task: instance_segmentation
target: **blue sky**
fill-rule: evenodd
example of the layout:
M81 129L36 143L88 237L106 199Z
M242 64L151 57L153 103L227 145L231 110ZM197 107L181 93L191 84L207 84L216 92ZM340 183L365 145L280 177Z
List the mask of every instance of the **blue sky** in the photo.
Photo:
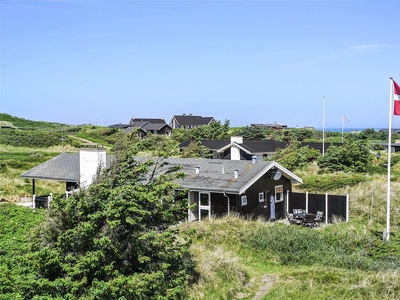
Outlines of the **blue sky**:
M0 1L1 23L1 85L0 112L33 120L53 121L70 124L87 124L106 125L128 122L131 117L164 117L168 123L173 116L183 113L214 117L222 122L229 118L232 126L242 126L254 123L282 123L292 127L314 126L321 129L323 121L323 97L325 97L325 128L342 128L343 113L351 122L345 121L345 128L387 128L389 118L390 76L400 83L400 76L399 1L127 1L62 1ZM400 128L400 117L393 117L393 127Z

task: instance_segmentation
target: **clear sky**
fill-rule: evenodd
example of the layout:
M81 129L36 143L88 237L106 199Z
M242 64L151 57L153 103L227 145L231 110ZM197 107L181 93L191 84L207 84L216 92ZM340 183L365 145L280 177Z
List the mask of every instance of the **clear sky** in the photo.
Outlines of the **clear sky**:
M325 115L325 128L342 128L343 113L350 122L345 121L344 128L387 128L389 119L390 75L400 84L400 1L131 1L74 1L11 1L0 1L1 25L1 85L0 112L27 119L77 124L109 125L119 123L128 123L131 117L164 117L168 123L173 115L190 114L214 117L222 122L229 118L232 126L277 122L293 127L313 126L321 129ZM393 128L400 128L400 117L393 117ZM325 97L325 114L323 114L323 97Z

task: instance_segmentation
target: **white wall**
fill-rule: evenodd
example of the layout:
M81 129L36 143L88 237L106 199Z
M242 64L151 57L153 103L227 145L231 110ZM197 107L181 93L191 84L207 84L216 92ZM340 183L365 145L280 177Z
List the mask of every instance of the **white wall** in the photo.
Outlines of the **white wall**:
M80 183L81 187L85 188L92 184L97 174L98 170L106 167L106 150L97 148L85 148L80 150Z
M231 149L231 160L240 160L240 149L234 146L232 146ZM236 142L238 144L242 144L243 142L243 137L239 136L232 136L231 139L231 143Z

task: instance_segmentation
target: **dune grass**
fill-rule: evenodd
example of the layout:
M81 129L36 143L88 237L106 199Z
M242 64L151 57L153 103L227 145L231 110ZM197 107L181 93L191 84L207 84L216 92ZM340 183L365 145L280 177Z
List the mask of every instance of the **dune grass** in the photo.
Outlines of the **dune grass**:
M65 147L57 146L44 149L40 148L37 149L25 147L15 147L7 145L0 145L0 200L11 202L19 202L19 198L22 197L31 196L32 192L32 182L28 179L21 178L21 174L59 154L63 151L75 151L77 150L69 146ZM65 189L65 184L61 182L44 180L39 180L36 185L36 192L39 196L41 194L58 193L63 193Z
M183 229L195 229L192 254L196 263L196 279L188 291L188 299L253 299L263 287L265 277L273 278L273 283L271 288L263 292L259 299L398 299L400 295L400 241L397 228L393 231L394 236L389 244L382 241L381 236L377 235L375 226L366 225L356 221L346 223L340 222L317 229L299 227L278 222L272 224L261 219L251 220L233 215L209 221L186 223L182 225Z

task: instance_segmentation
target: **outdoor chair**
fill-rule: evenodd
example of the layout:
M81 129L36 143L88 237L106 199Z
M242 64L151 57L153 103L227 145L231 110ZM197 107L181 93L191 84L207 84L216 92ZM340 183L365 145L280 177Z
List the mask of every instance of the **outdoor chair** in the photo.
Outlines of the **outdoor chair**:
M314 220L316 223L317 224L322 223L324 220L324 211L317 211L316 215L315 216Z
M295 218L293 213L287 213L287 220L288 220L290 224L295 224L297 220L295 219L297 218Z
M293 214L295 217L300 216L304 215L303 214L303 210L301 209L293 209Z
M314 219L315 217L315 215L313 214L306 214L303 224L303 226L308 227L313 227L317 225L317 224Z
M302 224L304 220L305 214L302 209L293 209L294 222L292 223L297 224Z

